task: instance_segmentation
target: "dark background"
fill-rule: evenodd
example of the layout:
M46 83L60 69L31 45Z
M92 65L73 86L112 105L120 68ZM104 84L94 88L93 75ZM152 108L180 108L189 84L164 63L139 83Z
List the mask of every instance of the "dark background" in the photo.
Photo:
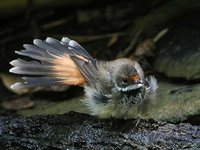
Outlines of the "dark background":
M81 0L0 0L0 149L119 149L200 149L200 74L200 0L194 0ZM83 46L93 57L103 60L112 60L117 58L128 57L128 58L138 60L144 70L146 75L154 75L158 81L157 99L145 108L148 112L142 115L136 111L135 116L131 116L131 119L119 119L113 118L104 120L88 114L88 110L80 101L83 95L83 89L80 87L71 87L65 86L14 90L10 88L10 85L16 82L21 81L21 77L10 73L7 71L11 68L10 61L19 57L14 51L23 49L23 44L31 44L34 39L39 38L44 40L48 37L52 37L60 40L63 37L68 37L75 40Z

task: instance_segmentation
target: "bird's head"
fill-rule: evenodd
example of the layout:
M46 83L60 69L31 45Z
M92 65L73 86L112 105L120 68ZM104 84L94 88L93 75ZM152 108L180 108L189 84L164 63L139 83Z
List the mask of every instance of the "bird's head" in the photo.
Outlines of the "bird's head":
M144 82L144 75L143 71L140 66L137 62L133 62L131 61L129 62L124 62L120 64L115 66L116 69L115 70L113 73L113 80L115 87L116 88L120 91L124 91L124 92L137 89L143 86Z
M129 62L124 62L117 66L115 66L116 68L112 75L113 77L114 88L116 93L122 96L122 101L125 101L125 103L137 104L142 102L145 96L148 92L148 88L149 90L151 85L152 86L148 79L145 79L143 71L139 64L136 62L133 61Z

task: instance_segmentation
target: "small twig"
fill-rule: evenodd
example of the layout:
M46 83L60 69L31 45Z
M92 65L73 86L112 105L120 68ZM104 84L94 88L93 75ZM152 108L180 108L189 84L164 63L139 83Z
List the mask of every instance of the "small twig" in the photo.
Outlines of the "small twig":
M159 40L167 33L169 29L167 28L166 28L162 30L153 38L153 42L155 42L155 43Z
M137 41L140 34L141 34L142 30L141 29L137 31L135 37L134 38L129 45L123 52L121 55L123 56L121 57L125 57L135 48L136 44Z
M54 20L51 22L47 23L43 25L42 26L41 28L45 30L51 29L62 25L66 24L67 20L62 18L63 19Z

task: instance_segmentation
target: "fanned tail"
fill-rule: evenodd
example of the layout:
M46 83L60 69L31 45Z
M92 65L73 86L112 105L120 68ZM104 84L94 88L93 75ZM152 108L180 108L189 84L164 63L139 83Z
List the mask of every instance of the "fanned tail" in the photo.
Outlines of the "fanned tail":
M68 38L63 38L61 42L52 38L48 38L44 41L36 38L33 42L34 45L26 44L22 46L26 49L21 51L16 51L17 54L31 58L34 61L26 61L21 59L17 59L10 62L13 67L9 72L26 76L23 78L24 82L16 83L11 86L13 89L27 87L44 86L59 85L57 84L68 85L77 85L82 86L89 82L94 82L95 78L95 75L97 71L96 62L78 43Z

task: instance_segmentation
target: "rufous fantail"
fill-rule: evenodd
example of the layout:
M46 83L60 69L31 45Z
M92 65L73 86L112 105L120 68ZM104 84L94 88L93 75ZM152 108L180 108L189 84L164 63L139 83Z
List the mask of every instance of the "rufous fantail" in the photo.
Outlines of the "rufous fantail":
M134 106L142 103L145 101L150 101L155 93L157 86L157 81L153 76L145 77L142 69L138 62L136 61L124 58L111 61L102 61L94 59L83 47L73 40L65 37L60 41L49 37L45 40L35 39L32 44L23 44L24 50L14 52L20 55L34 59L30 61L26 61L21 59L17 59L10 62L13 67L9 70L12 73L23 75L24 82L16 83L10 87L14 89L29 87L63 85L76 85L84 87L85 97L82 101L88 108L91 112L92 115L96 115L102 118L115 117L126 117L128 113Z

